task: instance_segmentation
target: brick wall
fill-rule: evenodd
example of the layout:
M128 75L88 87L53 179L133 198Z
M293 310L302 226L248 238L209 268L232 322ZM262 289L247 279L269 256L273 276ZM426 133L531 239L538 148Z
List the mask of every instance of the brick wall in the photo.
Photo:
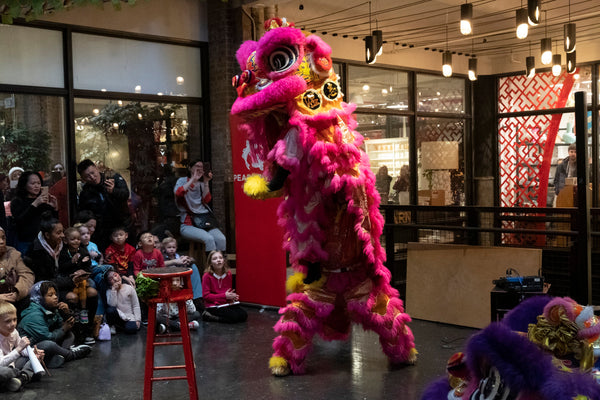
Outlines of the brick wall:
M247 29L244 15L241 9L230 2L214 1L207 2L209 44L208 48L209 62L209 84L211 153L213 172L213 204L217 218L226 224L225 232L228 242L228 252L235 253L234 223L235 219L233 208L233 184L229 119L231 107L236 97L236 93L231 84L231 78L240 72L235 57L235 53L245 36L243 32Z

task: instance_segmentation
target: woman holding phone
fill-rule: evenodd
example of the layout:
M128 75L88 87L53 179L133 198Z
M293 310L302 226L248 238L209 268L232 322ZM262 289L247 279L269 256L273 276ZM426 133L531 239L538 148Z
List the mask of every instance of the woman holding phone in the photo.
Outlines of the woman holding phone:
M48 193L48 187L42 187L42 177L38 172L32 171L26 171L21 176L17 184L15 195L10 204L14 223L14 229L17 241L15 248L21 253L25 253L40 231L40 226L41 216L44 211L50 211L56 218L58 215L58 210L56 197Z
M218 223L209 205L212 198L209 183L213 176L210 165L199 159L194 159L189 165L188 177L179 178L175 185L174 191L176 203L179 210L181 219L180 232L181 236L189 240L204 243L206 252L217 250L226 251L226 238L217 225Z

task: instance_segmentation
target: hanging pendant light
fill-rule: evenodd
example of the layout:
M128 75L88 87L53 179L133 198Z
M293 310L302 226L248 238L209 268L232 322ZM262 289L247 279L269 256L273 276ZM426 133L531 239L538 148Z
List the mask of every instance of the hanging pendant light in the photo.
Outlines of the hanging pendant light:
M572 51L574 52L568 53L566 55L566 67L567 73L572 74L576 72L576 51Z
M377 29L373 31L372 32L372 36L374 37L375 45L376 55L379 56L382 54L383 44L383 34L381 30Z
M377 53L375 43L375 38L371 35L365 37L365 60L367 64L371 64L375 63L377 57Z
M452 75L452 54L448 49L448 14L446 14L446 49L443 53L442 62L442 72L444 77L451 77Z
M551 63L552 61L552 39L550 38L544 38L542 39L541 40L541 60L542 64L547 65Z
M552 61L552 39L548 37L547 32L547 14L544 10L545 16L545 37L541 40L540 44L541 52L541 63L544 65L549 65Z
M526 77L528 78L532 78L535 74L535 57L531 55L531 40L529 43L529 55L526 59Z
M526 77L528 78L532 78L535 74L535 57L533 56L527 56L526 59Z
M468 74L469 80L473 81L477 80L477 58L469 58L468 63Z
M552 57L552 72L553 76L558 76L560 75L562 71L561 60L561 55L559 54L554 54Z
M576 23L571 23L570 16L570 0L569 1L569 23L564 25L564 49L566 53L570 53L575 51L576 45Z
M380 49L378 46L379 39L382 45L382 33L383 32L379 31L380 36L378 38L373 35L378 31L372 31L373 34L365 37L365 60L367 64L372 64L376 62L376 59ZM369 0L369 31L371 31L371 3Z
M541 11L540 6L541 0L528 0L528 5L527 9L528 15L528 24L532 26L537 26L540 22Z
M461 5L461 10L460 31L462 35L468 35L472 33L472 23L473 5L470 3L466 3Z
M564 49L566 53L570 53L576 50L576 23L568 23L564 25Z
M446 77L451 77L452 75L452 54L449 50L445 50L443 54L443 60L442 58L443 64L442 68L443 76Z
M522 39L526 38L528 35L528 16L527 9L521 8L516 11L516 34L517 38Z

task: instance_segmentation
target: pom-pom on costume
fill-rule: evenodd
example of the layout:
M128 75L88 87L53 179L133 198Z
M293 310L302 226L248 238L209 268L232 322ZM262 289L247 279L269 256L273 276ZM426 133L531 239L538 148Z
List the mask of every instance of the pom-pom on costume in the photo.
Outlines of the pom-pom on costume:
M274 354L269 363L272 373L279 376L304 372L304 361L310 350L313 336L319 333L325 340L339 340L347 338L352 322L357 322L379 334L382 349L392 363L412 363L417 359L413 335L407 324L410 320L395 289L390 286L390 273L383 265L385 255L379 241L383 226L383 219L378 209L380 200L374 185L375 181L367 156L361 149L363 137L354 130L357 124L352 115L355 107L343 102L337 75L333 72L330 47L315 35L306 35L283 19L276 18L265 22L267 31L259 41L245 41L236 54L242 73L233 79L238 95L231 112L243 121L241 126L269 166L266 177L254 176L247 180L244 187L245 193L255 198L262 199L283 194L284 198L278 210L279 222L285 231L284 246L289 252L291 262L297 273L288 280L288 305L280 310L281 317L274 329L279 335L273 342Z
M428 386L422 396L422 400L502 400L506 399L527 400L583 400L600 399L600 385L597 379L597 371L592 366L598 355L593 355L594 343L598 338L600 327L591 307L583 307L569 298L556 298L541 296L528 299L507 314L501 322L493 323L479 333L473 335L467 344L465 353L456 353L447 364L448 377L440 379Z

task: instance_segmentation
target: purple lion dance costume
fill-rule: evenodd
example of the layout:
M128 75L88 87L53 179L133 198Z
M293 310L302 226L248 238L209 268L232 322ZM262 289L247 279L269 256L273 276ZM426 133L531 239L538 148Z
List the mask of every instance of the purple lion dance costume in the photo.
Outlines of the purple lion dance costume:
M569 298L539 296L528 299L507 314L501 322L495 322L471 337L464 353L458 353L451 357L447 366L448 377L439 379L428 386L422 396L422 400L585 400L600 399L600 350L598 343L600 336L600 321L593 313L592 306L584 307Z
M405 312L397 291L390 286L390 273L383 264L385 256L379 241L383 227L383 219L378 209L380 200L367 156L361 149L363 138L355 129L354 106L343 102L337 76L332 69L331 48L317 36L304 34L283 19L275 18L265 22L267 31L259 41L245 41L235 55L243 74L234 77L233 84L239 94L230 112L241 119L240 129L244 130L269 166L266 177L255 175L245 180L244 191L251 197L261 199L283 195L284 199L278 210L279 222L285 230L284 244L296 273L287 280L288 305L280 310L281 317L274 329L279 335L273 342L274 353L268 365L275 376L304 373L305 359L310 350L313 336L317 333L327 340L342 340L347 338L353 321L377 333L384 352L392 363L414 363L417 355L413 335L407 324L411 319Z

